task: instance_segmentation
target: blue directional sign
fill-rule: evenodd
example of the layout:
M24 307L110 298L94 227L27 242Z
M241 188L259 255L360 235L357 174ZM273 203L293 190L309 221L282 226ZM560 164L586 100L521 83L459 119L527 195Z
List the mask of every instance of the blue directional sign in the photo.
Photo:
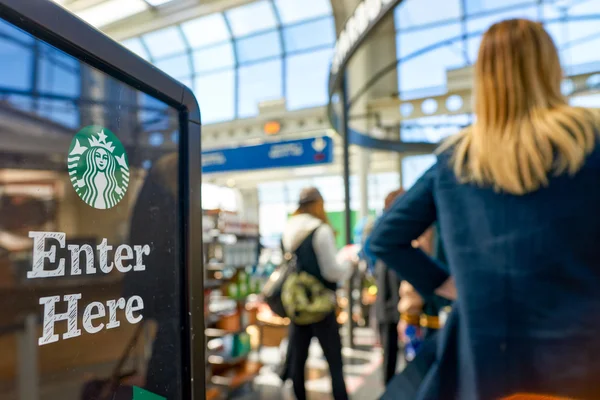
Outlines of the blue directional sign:
M268 143L251 146L211 150L202 152L202 173L213 173L235 171L245 171L276 168L296 167L320 164L327 164L333 162L333 141L328 135L314 138Z

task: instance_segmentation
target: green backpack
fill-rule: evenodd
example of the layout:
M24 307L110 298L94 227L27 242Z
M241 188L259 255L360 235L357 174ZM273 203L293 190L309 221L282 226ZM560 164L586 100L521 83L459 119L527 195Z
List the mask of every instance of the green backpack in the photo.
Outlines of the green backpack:
M287 317L294 323L298 325L306 325L316 323L321 321L328 315L335 310L336 304L336 295L334 291L325 287L316 277L300 270L297 260L294 264L294 270L290 271L283 285L282 294L282 302L286 312Z

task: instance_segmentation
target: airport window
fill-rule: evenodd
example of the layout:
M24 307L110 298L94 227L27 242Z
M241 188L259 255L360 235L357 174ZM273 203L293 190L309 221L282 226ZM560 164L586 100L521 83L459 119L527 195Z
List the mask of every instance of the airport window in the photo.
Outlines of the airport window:
M155 65L166 73L173 77L178 78L186 77L191 75L191 71L190 58L186 55L179 55L172 57L156 61Z
M276 17L271 3L267 1L262 0L232 9L226 12L226 16L230 23L233 34L239 37L275 28L277 25Z
M235 62L233 50L231 43L226 43L217 45L196 50L193 54L194 71L200 73L220 69L233 67Z
M212 123L230 120L234 118L235 113L234 86L234 71L223 71L199 76L196 78L194 90L198 94L197 96L202 112L204 123Z
M143 38L144 43L146 44L153 59L156 59L184 52L186 49L185 43L181 31L176 27L170 27L147 34Z
M428 7L424 7L420 0L404 0L395 10L395 21L397 29L406 29L422 25L426 25L442 21L457 20L461 17L461 1L457 0L435 0L429 1Z
M292 110L323 105L327 103L327 87L329 68L332 52L330 49L326 49L287 57L286 76L286 97L288 109Z
M331 47L335 42L335 29L333 20L330 16L326 18L317 20L312 22L308 22L298 25L289 26L284 28L284 40L286 52L290 53L309 49L317 47L327 46Z
M306 20L321 17L332 13L330 0L305 0L301 2L298 2L294 0L276 0L275 3L279 12L282 23L287 24L291 24Z
M241 64L273 57L280 56L282 51L281 43L278 31L272 31L266 33L254 35L236 41L236 45L238 61Z
M216 13L187 22L181 25L183 31L189 44L193 48L197 48L219 43L229 40L231 37L228 27L222 14Z
M243 118L258 115L258 104L262 101L279 99L282 95L282 73L281 60L274 60L246 66L240 68L238 72L239 76L239 99L238 108L239 116Z

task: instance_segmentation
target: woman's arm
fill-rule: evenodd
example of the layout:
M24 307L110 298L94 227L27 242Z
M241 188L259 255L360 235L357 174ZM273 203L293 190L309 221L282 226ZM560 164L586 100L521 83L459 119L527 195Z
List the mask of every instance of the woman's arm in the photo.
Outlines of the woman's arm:
M332 228L328 225L323 225L318 228L313 237L313 246L323 278L330 282L339 282L349 278L352 272L349 263L338 263L336 256L337 256L337 249L335 241L335 237Z
M433 196L433 188L437 165L429 169L407 193L397 199L388 212L383 215L377 224L371 236L370 245L371 252L404 279L411 283L422 296L428 297L449 278L449 274L441 264L439 264L421 250L413 247L412 242L420 237L433 223L436 219L436 209Z

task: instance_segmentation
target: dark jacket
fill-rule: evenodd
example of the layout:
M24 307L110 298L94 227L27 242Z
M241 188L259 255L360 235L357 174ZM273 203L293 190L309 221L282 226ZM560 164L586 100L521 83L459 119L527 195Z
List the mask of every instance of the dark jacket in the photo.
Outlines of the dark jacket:
M381 261L376 261L375 266L375 272L378 290L375 305L375 316L378 323L382 324L386 323L397 324L399 320L398 304L400 299L399 294L400 283L401 281L396 273L390 269Z
M442 331L441 348L458 346L456 366L439 365L430 372L442 377L457 373L456 386L443 388L439 398L478 399L495 399L518 392L530 392L585 399L597 398L598 378L600 374L600 266L600 144L588 157L582 169L574 176L550 177L549 186L523 196L515 196L472 185L459 183L449 165L449 154L440 155L437 163L384 215L375 228L371 240L371 251L422 293L428 296L451 275L455 278L459 298L453 308L458 314L455 336ZM450 270L411 246L411 241L423 233L437 218ZM424 395L433 380L429 378L416 399L431 398Z

